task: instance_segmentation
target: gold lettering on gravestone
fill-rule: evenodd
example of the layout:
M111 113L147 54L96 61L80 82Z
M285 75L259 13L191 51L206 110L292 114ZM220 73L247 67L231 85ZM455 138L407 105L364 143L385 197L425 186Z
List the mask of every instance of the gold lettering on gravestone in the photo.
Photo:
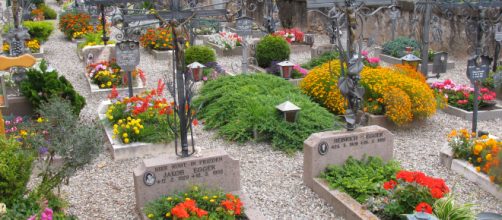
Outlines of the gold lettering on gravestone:
M210 176L218 176L224 174L224 168L223 157L216 157L197 161L186 162L178 163L167 166L163 166L154 168L155 176L159 177L156 183L159 184L164 184L193 179Z
M376 133L371 133L361 136L353 135L355 136L342 137L333 139L332 143L330 147L331 149L335 149L350 147L357 147L359 146L371 144L384 142L387 140L384 136L383 132L378 132Z

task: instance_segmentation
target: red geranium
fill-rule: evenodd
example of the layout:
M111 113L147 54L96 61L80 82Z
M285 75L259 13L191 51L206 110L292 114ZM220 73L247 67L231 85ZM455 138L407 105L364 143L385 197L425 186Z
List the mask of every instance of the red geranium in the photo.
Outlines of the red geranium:
M221 204L227 211L234 211L232 212L236 215L240 215L241 214L241 210L243 203L239 200L241 199L237 198L231 194L226 194L226 198L228 199L222 201Z
M423 212L427 213L432 214L432 208L429 204L425 202L422 202L418 204L415 209L416 212Z
M396 187L397 183L396 181L392 180L389 181L384 183L383 186L385 190L395 189L394 188Z
M192 214L193 214L200 218L200 217L204 216L208 214L208 212L204 210L197 207L196 204L195 200L188 200L186 201L178 204L174 207L171 210L171 212L175 217L183 219L184 218L189 218L191 213Z

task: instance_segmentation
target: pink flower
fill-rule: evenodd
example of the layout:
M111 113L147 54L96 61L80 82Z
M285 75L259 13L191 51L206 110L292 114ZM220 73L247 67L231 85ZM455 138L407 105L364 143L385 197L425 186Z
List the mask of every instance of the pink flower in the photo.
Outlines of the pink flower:
M486 93L490 91L486 88L481 88L480 91L482 93Z
M367 57L368 55L368 51L364 50L362 50L361 53L361 55Z
M30 217L26 220L36 220L36 216L34 215Z
M12 123L9 121L5 121L5 125L8 126Z
M380 59L377 57L372 57L367 59L369 63L376 64L380 62Z
M49 208L46 208L42 214L41 215L41 220L52 220L53 218L53 210Z
M203 79L203 81L207 81L209 79L205 76L201 79Z

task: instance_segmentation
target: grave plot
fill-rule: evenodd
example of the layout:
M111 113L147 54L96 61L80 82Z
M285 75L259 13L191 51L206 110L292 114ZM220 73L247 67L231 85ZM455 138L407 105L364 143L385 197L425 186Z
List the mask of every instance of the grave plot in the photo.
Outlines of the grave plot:
M221 32L207 36L203 40L203 44L207 45L213 48L218 56L237 56L242 55L243 51L242 41L242 37L238 36L238 34L230 32Z
M441 163L445 168L453 171L461 175L465 178L477 184L478 186L498 199L502 201L502 195L500 183L502 182L502 178L498 170L500 168L499 161L501 160L499 153L502 148L502 143L499 138L492 136L485 135L481 137L477 137L465 129L461 129L459 130L453 130L448 136L448 143L443 146L440 152L440 159Z
M113 87L120 91L128 90L128 75L117 63L115 45L99 46L88 46L83 49L83 55L85 58L85 76L92 92L95 93L101 92L106 93L110 93ZM146 83L147 73L145 73L140 69L138 68L132 71L133 83L133 90L137 92L143 91Z
M173 56L173 51L171 27L159 27L157 28L151 28L147 29L145 34L140 37L140 42L141 46L147 50L157 60L161 60L168 61L172 60Z

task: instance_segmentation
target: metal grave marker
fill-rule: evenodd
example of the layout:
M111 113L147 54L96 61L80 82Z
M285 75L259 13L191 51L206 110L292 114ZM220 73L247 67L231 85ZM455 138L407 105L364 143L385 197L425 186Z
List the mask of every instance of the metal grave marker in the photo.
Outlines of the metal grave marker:
M478 58L472 58L468 60L467 75L468 79L472 82L482 80L486 78L487 78L490 67L491 59L486 56L481 56Z
M116 44L116 48L115 50L117 63L127 74L128 81L129 97L133 96L132 73L135 69L138 64L139 66L140 59L139 46L139 42L131 41L123 41Z

